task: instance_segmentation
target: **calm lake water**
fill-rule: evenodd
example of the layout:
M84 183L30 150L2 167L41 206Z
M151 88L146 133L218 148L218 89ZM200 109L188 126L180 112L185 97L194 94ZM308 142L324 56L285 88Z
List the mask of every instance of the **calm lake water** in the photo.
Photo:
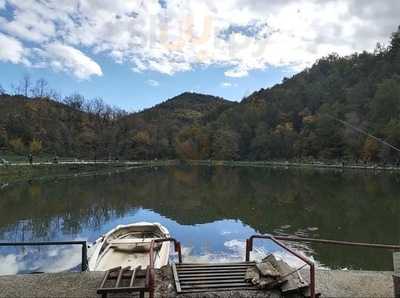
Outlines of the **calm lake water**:
M315 170L199 166L189 167L138 168L124 173L17 183L1 187L0 192L0 241L67 240L85 239L91 241L117 225L140 221L159 222L168 228L172 236L180 240L184 248L184 260L197 261L212 260L216 261L239 260L244 259L244 240L251 235L260 233L285 234L341 240L393 244L400 244L400 174L360 172L349 171L343 172ZM0 248L0 274L37 271L59 271L79 268L80 248L63 247ZM295 247L314 259L321 267L381 270L392 270L391 252L361 248L349 248L302 244ZM254 258L269 252L285 255L269 242L258 241Z

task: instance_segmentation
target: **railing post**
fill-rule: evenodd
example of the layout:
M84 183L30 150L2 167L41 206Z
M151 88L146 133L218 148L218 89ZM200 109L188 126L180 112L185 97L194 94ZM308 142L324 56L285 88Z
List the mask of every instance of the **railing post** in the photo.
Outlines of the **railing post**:
M285 244L276 239L274 236L270 235L254 235L247 239L246 242L246 261L249 261L250 257L250 252L253 248L253 242L254 238L261 239L267 239L272 241L290 253L310 266L310 290L311 298L315 298L315 267L314 263L307 258L299 254L285 245Z
M316 290L315 279L315 266L314 264L310 264L310 296L311 298L315 298L316 297L315 288Z
M245 261L248 262L250 261L250 253L252 250L252 246L253 238L251 237L248 239L246 239L246 252Z
M87 243L86 241L82 243L82 261L81 268L82 272L87 271L88 267L88 263L87 250Z
M181 249L181 245L179 241L174 241L175 245L175 252L179 253L178 254L178 257L179 263L182 263L182 256Z
M394 294L395 298L400 298L400 251L397 251L393 252L393 260L394 272L393 276L394 290Z

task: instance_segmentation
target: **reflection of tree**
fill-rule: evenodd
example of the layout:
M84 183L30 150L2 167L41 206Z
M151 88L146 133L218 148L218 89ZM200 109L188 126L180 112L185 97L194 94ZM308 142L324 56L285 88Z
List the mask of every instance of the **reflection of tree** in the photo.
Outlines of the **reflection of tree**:
M27 239L55 239L60 231L66 235L75 236L84 229L97 230L112 218L122 217L140 207L151 209L182 224L198 224L223 219L239 219L261 233L272 233L284 225L290 225L289 234L310 227L319 227L318 236L325 238L372 242L393 243L399 242L400 229L398 217L400 206L397 196L399 178L395 175L376 176L365 173L350 173L260 168L198 167L169 167L154 169L137 169L130 173L108 176L88 177L55 182L36 182L9 188L1 193L0 208L0 238L10 237L16 240ZM369 264L376 266L389 263L390 259L382 261L381 254L371 251L345 250L345 255L334 248L315 247L321 261L327 264L337 264L345 266L348 261L360 266L365 263L365 258L369 258Z

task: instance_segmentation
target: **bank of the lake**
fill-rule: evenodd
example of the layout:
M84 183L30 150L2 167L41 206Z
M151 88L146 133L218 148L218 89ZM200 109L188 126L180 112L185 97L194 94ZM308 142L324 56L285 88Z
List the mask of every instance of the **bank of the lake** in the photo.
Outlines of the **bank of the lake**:
M305 168L317 168L328 169L365 170L377 172L380 171L400 171L400 165L396 165L390 164L386 165L382 164L366 163L331 162L324 161L255 161L239 161L197 160L184 161L191 165L218 166L253 167L282 167Z
M36 179L41 178L64 177L80 175L85 175L107 173L117 171L115 172L131 169L135 167L148 166L163 166L175 164L174 161L105 161L77 161L43 162L35 162L31 164L27 162L9 162L0 164L0 184L24 180Z
M58 297L62 298L83 297L89 297L98 298L96 291L102 280L104 272L94 272L74 273L71 272L67 273L40 274L28 275L6 276L0 276L0 298L23 297L39 298L46 297ZM394 297L394 293L392 276L392 272L360 271L316 270L316 289L318 293L321 293L321 297ZM155 297L159 298L172 297L177 297L172 276L173 275L164 272L171 272L169 267L156 271L156 286ZM238 291L236 292L215 292L195 294L180 294L179 297L183 298L202 297L240 297L244 298L263 297L279 297L279 293L273 292L268 293L261 291ZM117 297L132 297L132 295L120 295Z
M0 182L4 183L15 180L25 180L49 176L68 175L91 173L141 166L175 166L181 164L186 164L194 166L216 166L239 167L270 167L299 168L310 169L314 168L319 169L346 170L364 170L376 172L391 171L400 171L400 167L396 165L362 164L314 161L313 162L301 161L235 161L213 160L155 160L133 161L92 161L70 160L62 160L58 162L54 162L41 160L32 164L16 159L19 161L0 163Z

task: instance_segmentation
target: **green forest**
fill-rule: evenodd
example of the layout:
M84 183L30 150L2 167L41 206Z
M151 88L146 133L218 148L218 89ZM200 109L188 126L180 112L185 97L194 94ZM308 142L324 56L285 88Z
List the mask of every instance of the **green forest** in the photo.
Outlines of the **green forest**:
M396 147L400 147L400 29L392 35L389 46L378 45L373 53L365 52L343 57L333 54L316 61L314 65L272 87L255 92L238 103L212 96L193 93L183 93L149 109L133 113L127 113L117 108L109 106L101 99L88 100L78 94L62 97L49 87L44 79L33 82L27 75L10 90L0 89L0 151L22 155L32 154L37 155L44 154L89 159L114 158L132 160L167 159L214 160L328 160L359 162L399 162L400 154L389 146L382 145L376 138L380 139ZM370 133L375 138L362 134L360 130Z

